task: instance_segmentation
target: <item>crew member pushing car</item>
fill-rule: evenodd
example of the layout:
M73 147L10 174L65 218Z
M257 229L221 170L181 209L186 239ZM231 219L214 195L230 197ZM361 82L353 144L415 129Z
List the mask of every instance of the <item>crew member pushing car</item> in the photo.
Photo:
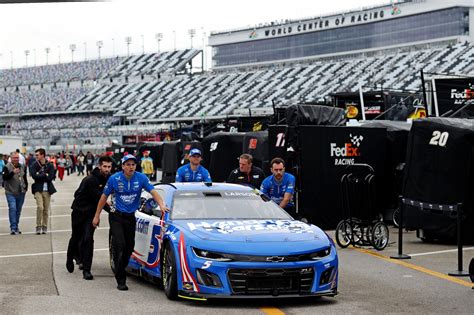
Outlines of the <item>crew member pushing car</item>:
M105 185L110 175L112 167L112 160L110 156L104 155L99 158L97 167L86 177L82 181L74 195L74 200L71 207L72 209L71 217L72 233L69 243L67 252L66 267L71 274L74 270L74 258L82 264L83 276L84 280L92 280L91 268L93 256L94 241L93 237L95 229L92 224L98 202L102 194ZM106 212L110 207L106 204Z
M234 169L229 175L227 181L229 183L233 183L245 185L250 186L257 189L260 188L261 184L265 177L263 170L253 165L253 159L252 155L243 153L239 158L239 168Z
M112 239L111 246L112 247L115 277L117 282L117 289L122 290L128 290L126 283L126 274L125 269L127 265L134 248L135 240L135 211L139 209L142 189L144 189L151 194L160 207L161 211L168 211L162 199L144 174L136 172L137 160L135 156L128 154L122 158L122 172L116 173L109 178L97 206L95 216L92 223L94 227L99 226L100 220L100 214L107 201L108 196L112 195L115 207L110 211L109 218L110 231Z
M189 153L189 163L178 168L176 176L176 182L212 182L210 175L208 170L201 165L200 165L202 158L201 150L197 148L192 148Z
M260 191L268 196L276 203L287 212L294 217L296 216L295 209L293 198L295 187L295 177L291 174L285 172L285 163L283 159L277 157L271 160L271 171L273 175L268 177L263 181L261 186Z

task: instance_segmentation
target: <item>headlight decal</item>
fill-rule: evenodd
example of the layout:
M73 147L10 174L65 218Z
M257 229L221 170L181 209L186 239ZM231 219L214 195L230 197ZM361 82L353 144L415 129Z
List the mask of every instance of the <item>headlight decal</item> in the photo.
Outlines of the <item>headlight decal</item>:
M190 271L189 266L187 262L186 249L183 232L182 234L181 232L178 248L180 258L181 272L183 285L183 289L190 291L192 291L199 292L199 288L195 279Z

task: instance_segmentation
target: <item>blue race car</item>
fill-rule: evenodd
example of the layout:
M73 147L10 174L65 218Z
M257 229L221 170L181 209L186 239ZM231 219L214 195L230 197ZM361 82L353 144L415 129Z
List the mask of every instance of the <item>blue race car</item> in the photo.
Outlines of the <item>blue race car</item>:
M295 220L266 196L246 186L220 183L177 183L173 184L159 184L154 186L171 210L162 217L153 200L143 195L141 211L136 212L136 227L135 248L127 268L128 271L162 283L166 295L169 299L184 298L203 300L210 298L222 298L335 296L337 292L338 274L338 259L334 242L318 227Z

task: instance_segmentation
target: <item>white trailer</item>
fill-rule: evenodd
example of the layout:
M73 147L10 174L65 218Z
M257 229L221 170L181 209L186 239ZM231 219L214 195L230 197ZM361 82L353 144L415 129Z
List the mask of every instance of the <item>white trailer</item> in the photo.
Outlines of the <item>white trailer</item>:
M22 149L23 139L22 137L10 136L0 136L0 154L9 154L17 149Z

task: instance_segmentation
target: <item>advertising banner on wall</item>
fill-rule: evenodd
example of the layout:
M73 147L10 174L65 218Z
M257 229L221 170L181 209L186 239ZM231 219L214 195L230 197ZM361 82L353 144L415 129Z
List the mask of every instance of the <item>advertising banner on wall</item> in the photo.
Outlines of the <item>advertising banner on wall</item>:
M435 84L436 86L435 90L439 116L447 114L447 116L459 109L466 104L469 104L465 110L455 117L474 117L474 77L469 78L459 78L439 79L435 79Z

